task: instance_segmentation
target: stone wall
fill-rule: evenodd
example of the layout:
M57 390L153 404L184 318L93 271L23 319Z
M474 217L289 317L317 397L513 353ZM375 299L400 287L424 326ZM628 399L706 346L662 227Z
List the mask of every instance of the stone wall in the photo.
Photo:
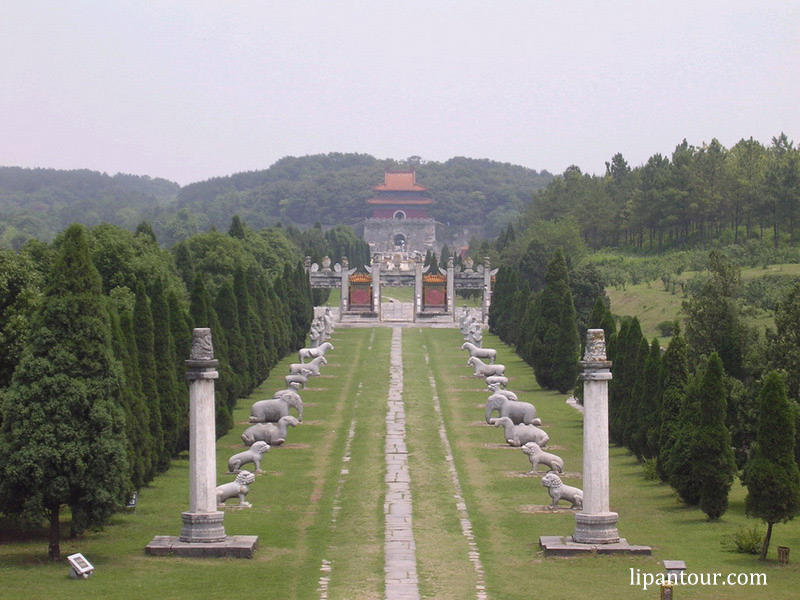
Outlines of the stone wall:
M372 252L390 252L395 250L394 240L399 233L406 238L406 251L417 250L423 252L437 248L435 220L431 219L365 219L364 224L364 238L369 244Z

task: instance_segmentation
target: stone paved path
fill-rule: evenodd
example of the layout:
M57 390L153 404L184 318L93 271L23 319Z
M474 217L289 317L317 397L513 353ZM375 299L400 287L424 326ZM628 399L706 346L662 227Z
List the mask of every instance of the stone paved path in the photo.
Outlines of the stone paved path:
M394 326L392 333L390 367L390 380L386 421L387 431L385 449L387 486L384 506L385 520L385 600L420 600L416 565L416 548L413 535L412 520L412 503L408 462L408 455L405 438L405 415L403 395L402 329Z

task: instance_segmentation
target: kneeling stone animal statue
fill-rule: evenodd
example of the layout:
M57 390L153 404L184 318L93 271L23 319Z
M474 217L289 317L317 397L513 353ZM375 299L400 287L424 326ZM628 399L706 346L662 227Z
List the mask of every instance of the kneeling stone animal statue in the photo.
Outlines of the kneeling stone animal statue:
M560 478L554 472L548 472L542 479L542 485L548 488L549 494L552 499L552 503L547 507L553 509L557 508L558 502L563 499L571 503L571 508L581 510L583 501L583 491L577 488L563 484Z
M228 470L232 473L239 472L241 465L253 462L256 468L256 473L260 473L264 472L260 468L260 464L263 456L270 448L269 444L263 441L256 441L251 446L249 450L231 456L228 460Z
M529 442L534 442L541 446L545 446L549 440L549 435L543 430L533 425L521 424L514 424L509 417L499 417L488 420L490 424L504 429L504 437L509 445L519 447Z
M529 442L521 446L521 450L528 456L531 464L531 468L528 474L537 472L538 464L543 464L549 467L552 472L564 473L564 464L562 459L556 455L543 451L537 443L533 442Z
M235 481L221 485L216 488L216 495L218 508L224 506L227 499L239 497L239 507L246 508L252 507L252 504L248 503L245 498L249 490L248 485L255 481L255 475L246 470L242 470L237 475Z
M292 416L285 416L280 418L277 424L271 423L258 423L247 428L241 436L244 445L250 446L257 441L263 441L273 446L278 446L284 443L287 435L288 426L296 427L299 423L298 419Z

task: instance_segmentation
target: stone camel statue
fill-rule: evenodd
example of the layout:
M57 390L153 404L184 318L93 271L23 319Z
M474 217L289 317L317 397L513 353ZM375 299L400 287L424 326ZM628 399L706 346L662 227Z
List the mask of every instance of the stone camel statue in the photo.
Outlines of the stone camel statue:
M581 510L583 501L583 492L578 488L563 484L560 478L554 472L548 472L541 480L543 486L547 487L552 501L548 508L554 509L558 507L558 502L562 499L571 502L571 509Z
M537 472L539 464L543 464L549 467L552 472L564 473L564 462L559 456L543 451L537 443L533 442L529 442L521 446L521 450L528 456L531 464L531 468L528 474Z
M285 416L280 418L277 424L269 423L258 423L251 426L246 429L241 436L244 445L250 446L256 441L263 441L272 446L278 446L284 444L287 434L288 426L295 427L300 423L294 416Z
M534 442L544 447L549 439L548 434L543 430L533 425L521 424L514 424L509 417L490 418L489 424L504 428L504 437L509 445L516 447L521 446L529 442Z
M268 443L261 441L256 441L251 445L250 449L232 456L228 460L228 468L229 472L238 472L241 466L248 463L253 463L256 468L256 473L261 473L260 464L263 456L270 448Z

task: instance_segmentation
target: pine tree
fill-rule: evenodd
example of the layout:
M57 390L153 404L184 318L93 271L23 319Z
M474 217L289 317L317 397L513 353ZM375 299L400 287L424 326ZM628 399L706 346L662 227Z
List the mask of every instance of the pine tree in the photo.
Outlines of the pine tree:
M50 525L49 556L54 560L60 559L60 517L62 506L69 506L72 516L71 530L78 532L102 524L124 503L130 490L130 475L125 440L124 413L120 406L121 367L114 357L109 322L99 274L90 259L85 228L73 224L63 234L59 253L48 279L43 302L34 319L25 349L7 392L0 438L0 500L3 512L18 515L33 523L47 517Z
M784 379L778 372L772 371L765 376L760 396L756 443L755 450L745 469L744 482L748 490L745 505L747 514L763 519L767 524L767 531L760 555L761 561L766 559L774 524L788 521L800 512L800 474L794 454L795 436L795 425L793 412L787 399Z
M679 328L676 327L674 335L663 357L660 376L661 401L659 419L657 466L658 474L662 481L668 482L669 478L667 467L670 461L670 456L676 447L678 435L680 414L685 400L689 375L687 346Z
M244 226L238 214L232 217L231 223L229 227L228 234L232 237L243 240L245 237L245 233Z
M700 483L699 507L713 520L717 519L728 510L728 495L735 476L736 470L730 435L725 422L727 409L726 392L724 382L724 370L718 353L713 353L709 359L700 390L697 436L692 442L693 468L693 478Z

